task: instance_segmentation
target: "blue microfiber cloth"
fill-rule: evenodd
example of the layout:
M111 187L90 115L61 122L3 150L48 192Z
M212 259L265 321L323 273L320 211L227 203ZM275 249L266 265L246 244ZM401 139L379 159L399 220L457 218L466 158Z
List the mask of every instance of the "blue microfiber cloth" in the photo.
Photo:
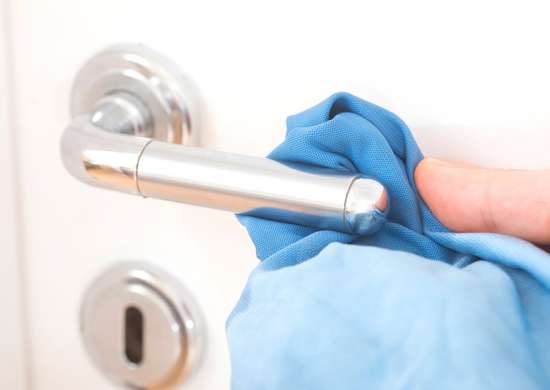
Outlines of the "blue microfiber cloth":
M288 118L286 139L268 157L280 161L312 164L340 171L361 172L378 179L389 191L391 208L387 222L377 234L363 237L243 216L238 217L254 241L261 262L252 273L237 305L226 323L231 357L233 390L410 389L550 389L550 255L528 242L507 236L484 233L452 233L441 224L422 201L415 187L413 173L422 155L409 129L396 115L347 93L338 93L307 111Z

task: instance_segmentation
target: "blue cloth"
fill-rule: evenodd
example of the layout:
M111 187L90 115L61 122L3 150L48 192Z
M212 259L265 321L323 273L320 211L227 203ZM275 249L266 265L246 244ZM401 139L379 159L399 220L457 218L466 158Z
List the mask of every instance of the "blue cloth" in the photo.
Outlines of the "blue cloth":
M252 273L237 305L226 324L231 357L233 390L410 389L550 389L550 255L530 243L507 236L482 233L461 234L450 232L433 216L416 191L412 172L423 156L406 125L394 114L349 94L339 93L307 111L288 118L286 139L268 157L282 161L312 164L341 171L360 172L378 178L390 192L391 206L388 221L378 233L364 237L241 216L240 221L247 229L262 261Z

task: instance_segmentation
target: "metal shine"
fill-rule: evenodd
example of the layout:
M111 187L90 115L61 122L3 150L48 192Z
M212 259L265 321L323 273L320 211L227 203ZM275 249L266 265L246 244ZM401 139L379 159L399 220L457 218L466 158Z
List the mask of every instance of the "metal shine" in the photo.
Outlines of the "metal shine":
M74 118L63 134L61 144L61 156L66 169L76 178L88 184L147 197L162 199L323 229L327 229L362 235L374 233L382 226L389 209L389 199L385 188L378 181L356 174L343 174L307 166L285 164L268 159L221 152L192 146L197 138L199 121L194 89L172 63L157 53L141 45L120 45L98 54L85 64L77 76L73 91L72 110Z

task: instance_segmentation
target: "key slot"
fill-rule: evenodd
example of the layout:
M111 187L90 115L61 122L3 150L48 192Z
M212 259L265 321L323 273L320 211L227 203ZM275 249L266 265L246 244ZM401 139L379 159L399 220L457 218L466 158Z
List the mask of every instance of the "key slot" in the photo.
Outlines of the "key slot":
M143 361L144 351L144 317L142 311L138 308L134 306L128 306L125 311L125 320L124 324L125 338L125 358L131 363L138 365Z

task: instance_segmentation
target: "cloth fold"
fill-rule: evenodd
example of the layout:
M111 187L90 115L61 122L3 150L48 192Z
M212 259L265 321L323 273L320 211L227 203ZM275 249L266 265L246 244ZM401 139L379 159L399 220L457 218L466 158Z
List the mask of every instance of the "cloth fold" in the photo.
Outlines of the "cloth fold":
M414 169L423 156L405 123L389 111L346 93L337 93L313 108L288 118L286 139L268 156L274 160L310 164L345 172L359 172L374 177L387 187L390 197L391 209L386 223L378 233L363 237L243 216L238 217L252 238L261 262L252 273L239 301L226 323L231 356L233 389L299 389L432 388L507 389L550 388L550 255L528 242L502 235L483 233L454 233L445 228L433 215L421 199L414 185Z

